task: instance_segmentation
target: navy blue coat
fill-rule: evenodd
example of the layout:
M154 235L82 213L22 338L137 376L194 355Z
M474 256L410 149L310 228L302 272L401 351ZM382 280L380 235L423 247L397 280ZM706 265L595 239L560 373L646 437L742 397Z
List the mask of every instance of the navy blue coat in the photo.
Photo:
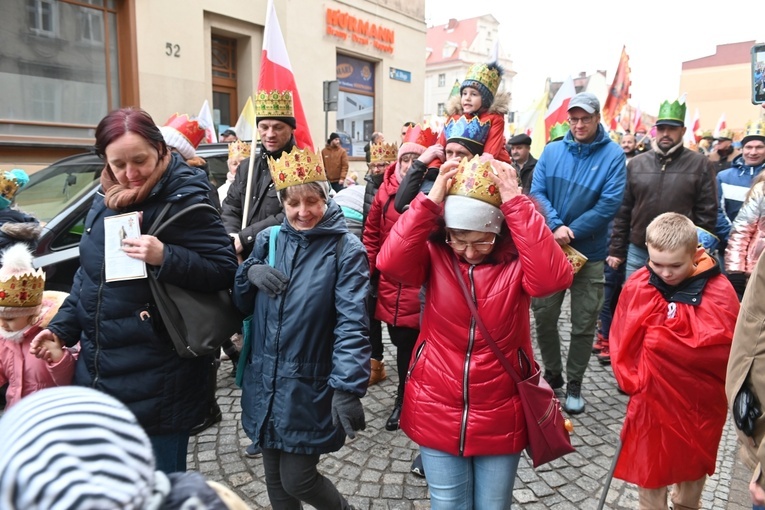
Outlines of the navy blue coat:
M122 211L106 209L102 192L98 193L86 218L84 235L80 243L80 267L76 273L71 293L49 325L50 329L71 346L80 341L81 351L75 369L74 384L95 388L117 398L133 412L150 436L187 430L203 420L207 404L204 390L209 378L211 357L184 359L177 354L159 318L147 279L106 282L104 271L104 217L131 211L143 211L142 232L146 233L167 202L172 202L168 217L192 204L209 202L209 184L204 174L187 165L175 154L166 172L145 200ZM218 215L207 211L196 211L176 221L161 233L160 240L165 244L163 265L147 268L155 272L157 279L190 289L213 291L231 287L238 263L231 242Z
M317 226L307 231L296 231L285 218L278 236L275 267L290 278L287 291L273 299L248 282L247 271L252 265L267 263L270 228L258 234L252 254L238 269L232 297L241 311L248 314L254 311L251 332L252 350L245 369L242 385L242 424L247 435L262 446L300 454L320 454L338 450L344 444L345 435L341 427L332 425L331 403L334 390L342 390L363 397L369 381L371 348L368 338L368 317L365 305L369 281L369 272L366 252L359 239L348 231L341 208L331 199L327 211ZM340 254L336 250L340 236L344 236Z

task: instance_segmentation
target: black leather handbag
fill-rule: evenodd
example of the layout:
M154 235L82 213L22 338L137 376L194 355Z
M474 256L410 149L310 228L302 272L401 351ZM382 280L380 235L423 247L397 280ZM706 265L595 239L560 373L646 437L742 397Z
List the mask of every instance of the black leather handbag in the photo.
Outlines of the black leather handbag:
M208 292L191 290L157 280L152 270L148 270L148 279L158 312L168 334L178 354L184 358L193 358L211 354L241 328L243 316L232 303L230 289ZM162 210L147 234L158 237L162 230L180 217L195 210L208 209L218 214L217 210L209 204L195 204L177 213L163 222L171 204L167 204Z

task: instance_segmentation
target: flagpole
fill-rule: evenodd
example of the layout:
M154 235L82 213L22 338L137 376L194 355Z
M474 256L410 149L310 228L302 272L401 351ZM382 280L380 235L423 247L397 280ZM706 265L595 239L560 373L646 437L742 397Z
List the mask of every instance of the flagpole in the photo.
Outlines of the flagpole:
M249 159L248 172L246 184L245 202L243 206L242 226L240 230L244 230L247 227L249 211L252 197L252 184L254 169L254 162L257 151L251 148L251 154Z

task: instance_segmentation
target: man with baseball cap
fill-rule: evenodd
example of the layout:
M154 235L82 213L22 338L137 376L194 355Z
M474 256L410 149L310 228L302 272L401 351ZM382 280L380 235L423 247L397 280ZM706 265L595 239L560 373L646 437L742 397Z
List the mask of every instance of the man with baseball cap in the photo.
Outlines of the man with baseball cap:
M561 141L546 145L536 165L532 178L531 195L539 201L546 214L547 223L559 245L572 247L589 259L575 275L571 288L571 337L566 369L568 381L564 409L571 414L584 412L585 402L581 394L582 383L593 345L597 318L603 303L604 262L609 223L618 209L623 197L626 170L624 153L600 124L600 102L591 92L581 92L571 99L568 110L570 130ZM532 308L535 316L537 337L545 369L544 377L553 388L561 388L564 384L560 337L558 322L565 291L544 298L532 300Z
M716 173L731 167L733 160L742 153L733 147L733 132L729 129L721 130L715 141L713 148L708 156L710 160L714 164Z
M511 137L507 144L507 149L512 158L512 164L515 168L521 181L523 194L530 194L533 173L537 160L530 153L530 147L532 143L531 137L524 133Z

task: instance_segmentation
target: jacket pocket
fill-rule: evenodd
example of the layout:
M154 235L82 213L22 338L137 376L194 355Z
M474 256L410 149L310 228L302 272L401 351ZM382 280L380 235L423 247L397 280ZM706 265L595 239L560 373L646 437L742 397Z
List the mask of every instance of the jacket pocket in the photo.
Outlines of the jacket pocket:
M151 338L153 343L172 349L174 348L168 336L163 322L156 307L150 304L146 304L135 311L133 315L137 320L137 331L146 338Z
M414 358L406 375L406 380L408 381L410 377L418 363L422 355L427 343L427 340L424 340L416 349Z

